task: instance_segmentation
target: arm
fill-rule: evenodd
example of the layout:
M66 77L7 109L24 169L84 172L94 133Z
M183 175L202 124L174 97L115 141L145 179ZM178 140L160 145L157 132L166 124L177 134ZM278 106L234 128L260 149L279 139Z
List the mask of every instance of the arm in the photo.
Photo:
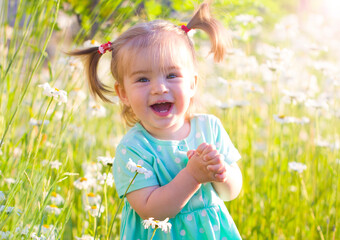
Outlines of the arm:
M235 162L230 165L224 161L224 156L218 153L218 151L213 147L215 146L204 143L198 147L196 151L201 155L203 159L207 164L207 169L211 172L210 174L214 175L215 180L211 183L218 194L222 200L226 201L230 201L236 198L239 194L241 190L242 186L242 174L236 162Z
M203 160L202 156L189 151L188 156L190 160L185 168L179 172L173 180L166 185L162 186L154 186L140 189L127 194L127 199L132 207L141 218L145 219L153 216L155 219L162 220L167 217L171 218L178 214L194 194L200 187L203 182L219 181L207 168L207 162Z
M168 217L170 218L175 216L186 204L195 192L199 189L200 185L188 172L185 167L182 171L180 171L174 179L166 185L162 186L163 187L157 186L149 187L137 190L127 194L127 199L133 208L143 220L152 216L156 219L162 220Z
M236 198L239 194L241 190L242 186L242 174L237 164L238 163L233 163L230 165L226 164L226 168L227 174L226 180L222 182L213 182L212 184L214 188L222 200L226 201L230 201Z

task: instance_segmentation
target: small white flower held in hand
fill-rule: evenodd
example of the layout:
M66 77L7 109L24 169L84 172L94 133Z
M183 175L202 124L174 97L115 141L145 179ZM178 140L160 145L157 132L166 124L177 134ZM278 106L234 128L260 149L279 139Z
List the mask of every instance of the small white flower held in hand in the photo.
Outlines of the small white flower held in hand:
M52 88L49 84L50 83L45 83L37 86L40 87L44 89L44 90L43 94L47 96L52 97L57 101L58 101L58 105L61 105L61 103L67 103L67 92L63 90L60 90L56 88Z
M307 167L306 165L298 162L289 162L288 164L290 169L294 171L296 171L300 173L302 173Z
M126 166L131 172L137 172L145 175L145 179L146 179L152 176L153 172L146 169L140 165L139 165L135 163L129 158L129 160Z
M171 223L168 222L169 218L164 219L166 220L161 221L157 220L153 220L154 218L150 217L152 218L147 219L142 221L143 224L145 229L148 229L151 225L152 229L159 228L163 229L161 230L165 232L166 232L170 231L172 226Z

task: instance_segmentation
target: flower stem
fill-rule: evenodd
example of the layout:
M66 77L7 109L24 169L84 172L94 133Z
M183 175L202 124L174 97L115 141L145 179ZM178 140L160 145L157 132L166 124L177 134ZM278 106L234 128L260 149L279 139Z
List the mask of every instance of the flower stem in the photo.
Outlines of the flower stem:
M107 199L107 183L108 173L109 173L111 169L111 165L106 173L106 176L104 184L104 196L105 200L106 214L106 228L107 230L108 213L107 208L108 210ZM97 213L96 219L97 217L98 221L101 213L100 211L102 206L103 198L102 198L100 203L99 210L98 215ZM97 231L97 227L96 225L94 239L96 239Z
M152 240L158 227L157 225L154 230L151 238L149 239Z
M37 139L38 139L33 158L33 163L31 173L31 179L32 179L34 167L35 166L35 162L39 147L41 140L41 136L42 130L44 126L45 119L49 108L53 100L53 96L50 100L45 112L45 113L42 120L42 124L41 124ZM30 155L28 158L29 161L30 157Z
M112 228L115 220L117 216L122 203L125 197L128 190L132 184L134 180L138 174L137 170L133 178L127 188L123 196L120 200L120 202L118 206L114 217L110 225L110 227L108 237L107 239L109 239L111 234Z
M312 217L315 222L317 226L317 230L320 236L321 240L324 240L325 239L321 229L320 225L318 225L314 212L312 206L310 206L310 210ZM303 191L303 195L304 194L306 199L309 205L310 203L310 202L307 191L305 183L300 173L299 177L300 176L301 183Z

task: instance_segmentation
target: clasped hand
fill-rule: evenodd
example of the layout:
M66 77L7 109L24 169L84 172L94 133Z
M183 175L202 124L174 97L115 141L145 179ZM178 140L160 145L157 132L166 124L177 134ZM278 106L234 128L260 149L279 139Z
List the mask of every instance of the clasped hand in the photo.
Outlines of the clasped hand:
M205 143L201 143L196 150L190 150L187 152L187 156L189 159L188 163L186 167L189 173L194 177L196 181L200 183L213 182L222 182L226 181L227 175L227 168L226 170L227 165L224 160L224 156L218 153L218 152L213 145Z

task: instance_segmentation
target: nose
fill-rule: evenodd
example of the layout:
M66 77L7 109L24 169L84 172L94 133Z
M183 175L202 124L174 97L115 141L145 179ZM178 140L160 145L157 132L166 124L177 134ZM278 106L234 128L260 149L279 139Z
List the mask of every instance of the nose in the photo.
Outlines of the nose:
M152 82L152 94L163 94L168 92L169 90L168 88L166 79L165 79L161 77L160 77L156 79Z

